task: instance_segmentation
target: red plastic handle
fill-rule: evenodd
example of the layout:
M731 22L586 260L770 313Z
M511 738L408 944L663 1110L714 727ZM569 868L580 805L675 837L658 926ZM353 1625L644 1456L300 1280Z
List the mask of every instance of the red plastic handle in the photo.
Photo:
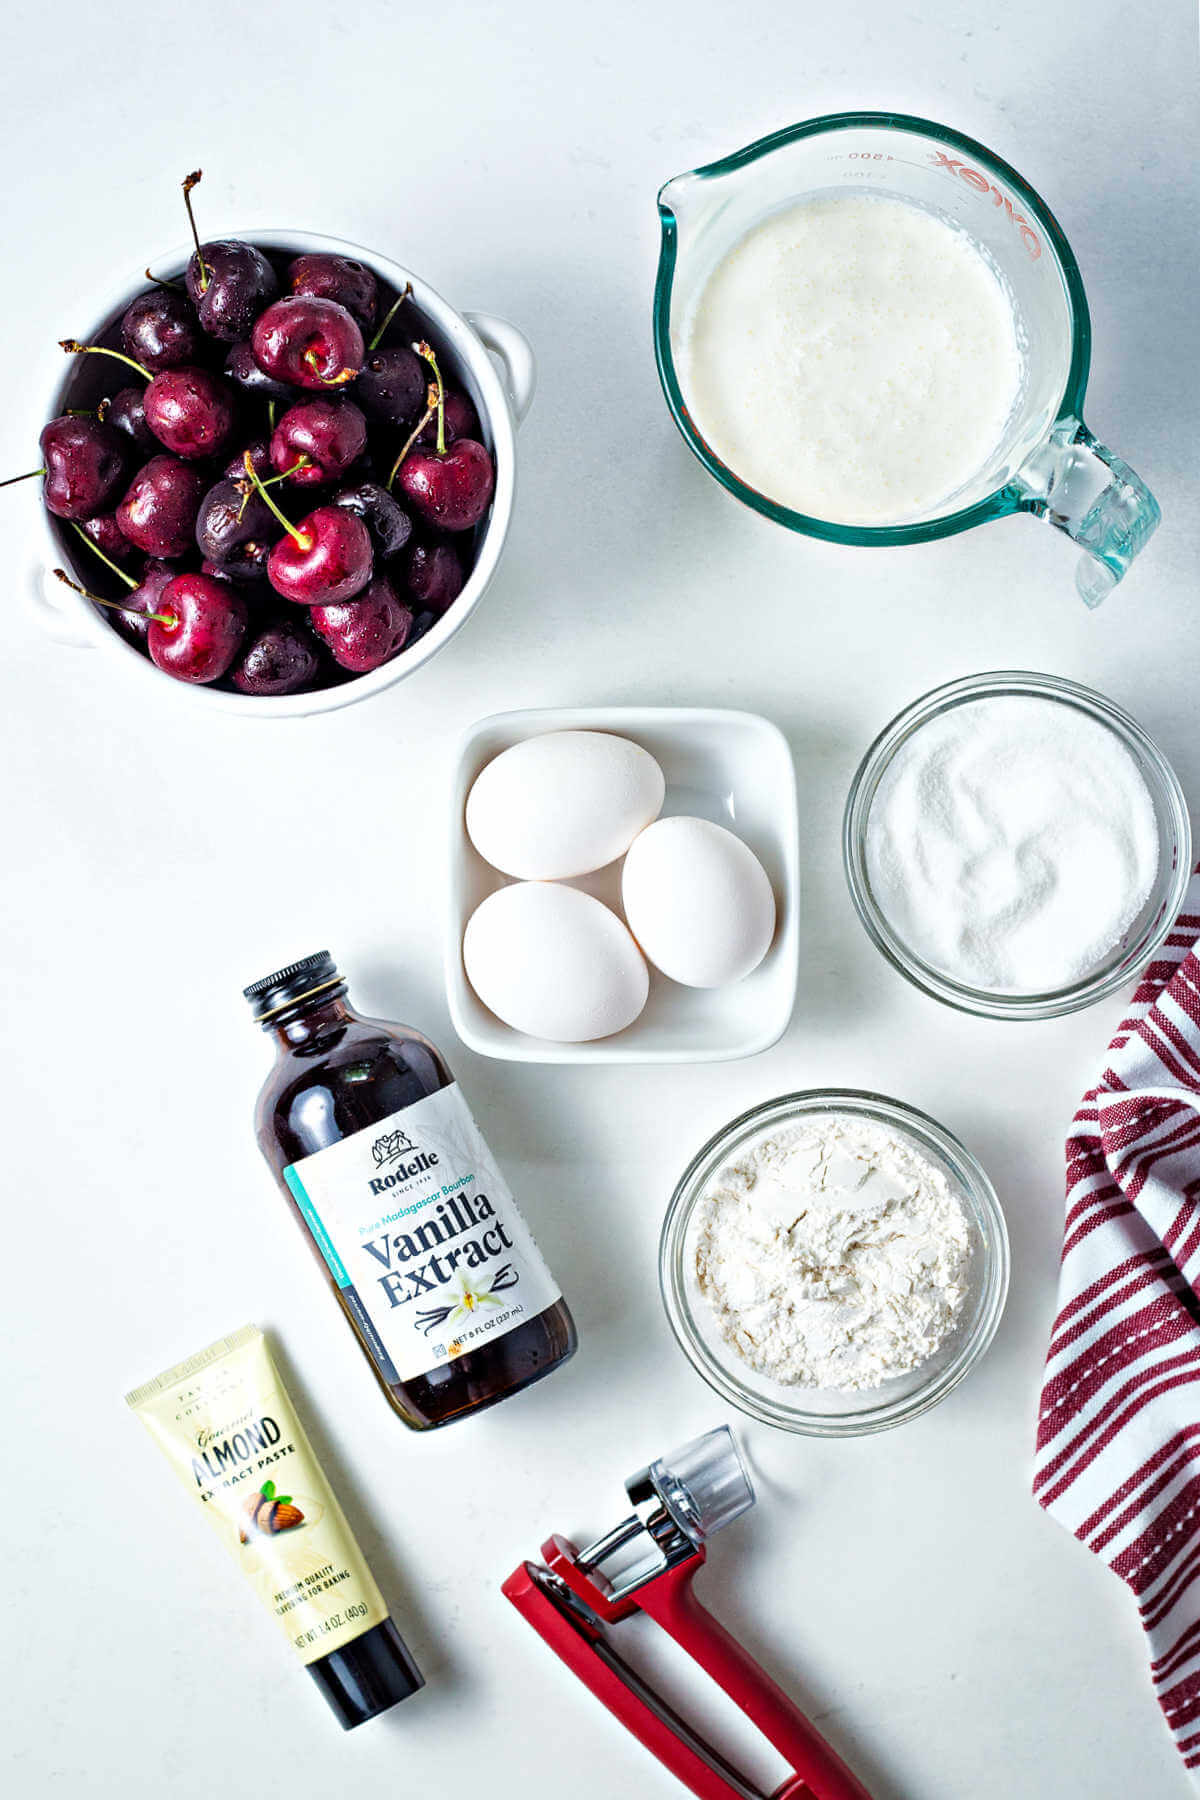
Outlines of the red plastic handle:
M594 1605L598 1615L617 1619L638 1607L653 1619L709 1674L791 1765L792 1770L771 1800L872 1800L867 1791L784 1692L696 1599L690 1583L702 1560L701 1556L639 1589L635 1602L609 1606L577 1567L564 1539L546 1545L557 1573ZM523 1564L503 1585L504 1594L581 1681L659 1761L702 1800L743 1800L745 1785L735 1785L727 1773L697 1752L671 1721L670 1712L657 1697L644 1698L631 1671L612 1666L603 1632L568 1618L537 1583L531 1565Z
M698 1600L691 1584L696 1565L688 1563L649 1582L637 1595L638 1603L712 1678L789 1762L794 1773L776 1792L774 1800L798 1800L809 1792L817 1800L872 1800L863 1785L788 1696Z

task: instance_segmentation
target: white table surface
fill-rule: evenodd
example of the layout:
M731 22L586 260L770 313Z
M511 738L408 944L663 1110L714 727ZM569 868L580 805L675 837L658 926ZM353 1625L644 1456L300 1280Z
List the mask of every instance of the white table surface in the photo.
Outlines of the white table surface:
M519 510L500 577L470 627L411 683L329 718L271 725L213 716L112 681L100 656L51 647L20 614L36 495L2 496L10 611L0 672L7 750L5 1281L6 1763L14 1797L446 1793L671 1796L676 1786L564 1671L499 1596L499 1580L553 1528L582 1536L615 1522L630 1469L729 1415L674 1350L655 1293L656 1230L675 1176L702 1139L742 1107L792 1087L837 1083L891 1091L945 1120L991 1170L1012 1227L1013 1295L991 1355L942 1408L892 1435L831 1445L745 1428L761 1503L714 1548L705 1588L716 1609L851 1756L879 1800L1180 1800L1190 1789L1152 1700L1134 1608L1117 1580L1040 1513L1028 1495L1033 1417L1060 1247L1061 1138L1122 1003L1054 1023L1006 1027L941 1010L885 968L852 916L838 863L839 812L854 765L875 729L918 692L964 672L1022 664L1083 679L1130 708L1197 794L1197 57L1191 0L1166 0L1139 24L1120 0L824 8L776 1L428 6L264 4L223 9L19 4L11 17L0 89L6 196L4 471L30 466L44 399L20 380L25 354L81 327L96 290L183 234L177 182L200 163L199 219L208 235L261 221L329 231L395 253L455 301L511 316L536 342L542 385L522 439ZM721 494L681 445L660 398L648 331L660 181L795 119L856 105L941 117L1010 158L1055 209L1082 264L1096 331L1088 419L1156 488L1167 521L1132 577L1095 617L1075 599L1068 542L1023 517L919 550L847 552L789 536ZM798 1008L785 1040L750 1062L692 1069L542 1069L479 1061L453 1042L439 973L445 799L456 738L475 717L508 707L609 702L727 704L761 711L785 728L797 758L807 892ZM390 1416L256 1153L249 1116L268 1058L239 995L245 981L324 944L338 955L363 1009L418 1023L446 1047L576 1312L583 1346L568 1371L479 1420L421 1440ZM249 1318L278 1333L313 1431L429 1683L422 1697L345 1739L121 1402L123 1390Z

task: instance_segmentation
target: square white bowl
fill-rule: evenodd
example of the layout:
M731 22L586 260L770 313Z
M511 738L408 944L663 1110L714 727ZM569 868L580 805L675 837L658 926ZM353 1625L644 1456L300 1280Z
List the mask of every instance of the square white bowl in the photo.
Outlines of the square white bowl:
M795 771L787 741L777 726L757 715L735 710L633 706L517 711L478 720L462 740L453 786L449 856L449 900L445 964L449 1011L458 1037L477 1053L504 1060L555 1063L676 1063L730 1060L760 1053L778 1040L791 1020L797 986L800 876ZM462 957L463 934L470 915L489 894L510 881L478 856L465 831L465 802L471 786L483 767L502 751L530 737L562 729L610 731L639 743L658 760L667 782L663 815L696 815L728 827L748 844L765 868L776 897L777 931L765 959L747 978L723 989L700 990L673 983L651 967L650 997L640 1019L613 1037L582 1043L557 1043L514 1031L482 1004L467 980ZM569 884L595 895L621 916L619 861Z

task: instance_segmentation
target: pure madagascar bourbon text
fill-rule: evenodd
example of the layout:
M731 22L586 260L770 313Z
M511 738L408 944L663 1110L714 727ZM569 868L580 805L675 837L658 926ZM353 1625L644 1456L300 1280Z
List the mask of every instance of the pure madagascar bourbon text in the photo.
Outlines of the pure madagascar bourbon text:
M345 1002L345 984L324 951L253 984L245 991L257 1017L279 1046L275 1067L259 1098L257 1138L394 1410L415 1430L446 1424L515 1393L567 1360L577 1345L572 1317L453 1078L435 1046L414 1031L362 1018Z

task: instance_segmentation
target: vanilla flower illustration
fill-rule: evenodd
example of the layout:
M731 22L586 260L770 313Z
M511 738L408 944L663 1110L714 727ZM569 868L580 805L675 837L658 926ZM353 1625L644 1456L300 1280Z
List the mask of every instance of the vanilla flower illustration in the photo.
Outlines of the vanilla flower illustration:
M451 1325L470 1316L479 1308L485 1306L499 1306L505 1303L494 1293L473 1286L468 1275L459 1271L456 1284L451 1290L454 1300L445 1322Z

